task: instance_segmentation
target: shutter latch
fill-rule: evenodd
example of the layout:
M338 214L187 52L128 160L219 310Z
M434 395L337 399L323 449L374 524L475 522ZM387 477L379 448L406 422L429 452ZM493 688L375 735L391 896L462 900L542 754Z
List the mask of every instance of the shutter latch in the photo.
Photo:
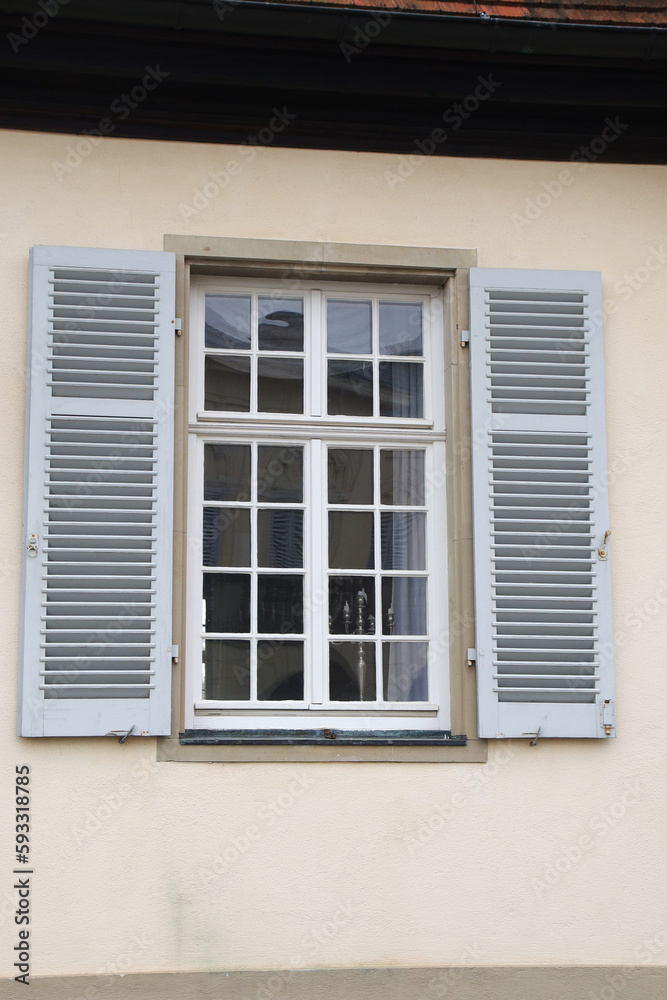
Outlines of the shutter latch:
M130 734L131 735L133 733L135 726L133 725L129 730L125 731L122 730L118 731L111 731L105 735L110 736L118 737L118 741L120 744L124 744Z
M601 723L606 735L610 737L612 729L615 727L615 713L614 702L611 700L605 700L601 706Z
M603 561L608 560L607 541L611 534L611 532L608 528L605 532L602 544L597 550L598 558Z
M29 536L27 543L27 547L28 555L32 557L37 556L38 552L38 536L34 533Z

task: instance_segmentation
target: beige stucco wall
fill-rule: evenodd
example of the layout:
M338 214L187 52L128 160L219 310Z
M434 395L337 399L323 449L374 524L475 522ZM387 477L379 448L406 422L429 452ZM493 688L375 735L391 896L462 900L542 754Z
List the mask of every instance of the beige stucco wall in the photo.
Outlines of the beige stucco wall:
M31 764L34 802L34 975L107 971L405 966L463 964L595 964L667 961L665 750L667 607L667 348L666 167L599 164L571 167L571 180L558 195L554 182L567 164L429 158L392 189L384 175L402 163L396 156L263 148L197 213L182 213L209 176L239 156L228 146L106 139L59 179L53 168L78 137L2 132L0 138L0 299L2 303L0 535L2 682L0 701L0 758L5 776L0 841L4 846L0 899L1 975L11 974L12 910L10 779L14 764ZM28 249L34 242L162 250L164 233L478 248L480 265L601 270L607 302L606 355L614 607L617 639L618 740L491 746L490 764L276 764L156 763L154 740L19 740L15 735ZM528 223L518 218L541 190L541 213Z

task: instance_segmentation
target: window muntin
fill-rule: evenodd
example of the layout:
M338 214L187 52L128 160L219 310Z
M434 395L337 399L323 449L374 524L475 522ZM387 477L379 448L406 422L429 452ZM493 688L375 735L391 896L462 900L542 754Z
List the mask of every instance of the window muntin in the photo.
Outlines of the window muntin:
M429 632L445 593L444 564L428 568L426 555L444 544L444 488L434 504L428 494L434 468L444 467L442 388L433 391L432 380L443 380L442 343L429 337L433 297L420 291L335 285L284 295L259 283L204 280L195 299L192 354L194 434L198 436L196 471L202 559L195 568L205 609L197 638L204 668L194 686L195 724L246 727L254 715L270 726L280 714L286 726L313 727L318 713L350 728L406 727L405 713L411 728L441 728L445 684L441 677L446 649ZM261 362L265 357L300 361L304 388L300 412L286 416L259 410ZM260 483L260 457L276 437L276 420L282 432L278 449L300 450L303 494L267 500ZM203 371L210 358L247 362L248 393L239 409L210 409ZM362 399L371 413L356 414L359 402L331 408L331 362L348 366L339 382L342 397ZM206 469L224 453L240 468L214 485ZM350 388L350 367L361 363L368 377ZM225 605L224 618L216 618L215 605ZM277 532L292 540L276 546Z
M424 450L388 449L377 445L371 448L328 448L328 502L329 694L330 701L429 701L428 686L428 572L426 556L427 513L424 507ZM397 500L421 498L421 508L395 504ZM389 465L396 487L387 483ZM384 496L381 489L381 467L384 472Z
M286 447L269 444L204 444L202 633L203 671L201 697L207 701L247 702L304 701L304 667L303 640L295 638L304 634L304 561L303 556L304 490L303 446Z
M304 301L302 297L284 297L276 295L208 293L205 298L204 410L227 412L304 414Z

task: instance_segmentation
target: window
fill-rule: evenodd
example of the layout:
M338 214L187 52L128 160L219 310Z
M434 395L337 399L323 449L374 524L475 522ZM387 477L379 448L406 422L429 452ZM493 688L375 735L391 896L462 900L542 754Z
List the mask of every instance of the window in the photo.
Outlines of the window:
M485 752L460 745L469 737L610 737L615 731L600 275L594 272L472 269L475 252L168 237L167 253L46 246L32 249L19 710L19 732L25 736L182 735L184 743L238 741L239 729L261 742L261 730L302 731L329 727L393 744L384 759L442 760L441 751ZM413 756L392 756L418 730L421 744ZM177 338L176 308L185 319L187 337ZM172 665L181 699L171 709ZM447 731L467 734L438 747Z
M192 465L189 502L188 637L187 653L193 709L187 728L315 728L328 725L350 729L446 729L448 720L447 662L434 631L446 628L446 557L444 488L433 489L436 470L445 468L443 309L438 292L428 288L299 282L298 293L270 283L204 278L193 280L191 292L190 392Z

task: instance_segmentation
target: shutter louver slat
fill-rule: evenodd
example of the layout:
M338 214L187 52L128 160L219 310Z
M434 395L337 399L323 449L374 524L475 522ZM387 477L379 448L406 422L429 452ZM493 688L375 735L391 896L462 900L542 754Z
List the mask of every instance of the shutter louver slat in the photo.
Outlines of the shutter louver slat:
M38 537L38 556L25 556L22 619L22 684L20 730L22 735L101 735L134 727L135 735L169 733L171 614L171 494L172 490L174 258L171 254L36 247L31 256L31 337L27 450L26 531Z
M607 527L606 499L599 490L605 463L604 410L601 334L594 321L601 313L599 276L588 273L471 270L471 370L474 454L475 558L479 727L481 737L522 736L540 732L544 736L611 736L602 724L601 702L613 698L609 567L597 558L597 547Z
M150 589L154 578L156 543L154 528L156 443L153 423L113 418L95 421L95 436L104 433L106 444L81 443L76 458L63 461L59 456L73 447L62 439L71 433L70 421L63 417L50 421L47 443L48 508L44 529L46 568L46 615L43 628L42 685L46 698L71 697L148 698L153 675L151 652L155 647L152 628L129 635L124 618L133 605L119 607L117 615L99 620L94 599L81 601L78 595L92 589L98 579L105 579L114 590ZM112 476L127 480L127 444L140 450L143 473L109 502L108 515L119 513L110 523L117 531L109 534L109 528L92 519L79 490L86 489L102 463L107 483ZM57 601L61 607L63 595L73 617L85 623L84 628L64 630L50 619L50 605ZM128 510L123 506L133 495L135 484L151 492L150 509ZM59 480L61 470L68 466L76 471L76 486L62 486ZM76 663L76 670L58 668L64 656ZM60 580L77 588L61 587ZM136 444L147 436L149 444Z

